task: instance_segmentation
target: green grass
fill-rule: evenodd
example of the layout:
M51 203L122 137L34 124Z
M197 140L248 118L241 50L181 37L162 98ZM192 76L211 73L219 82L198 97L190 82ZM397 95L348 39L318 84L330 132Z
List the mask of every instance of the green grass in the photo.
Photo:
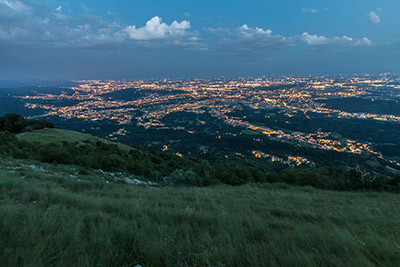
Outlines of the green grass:
M81 142L85 140L91 140L96 142L97 138L91 135L73 131L68 130L56 129L44 129L36 130L32 132L26 132L16 135L21 139L30 142L36 141L37 142L45 142L49 143L58 141Z
M59 129L51 128L53 129L45 129L35 130L31 132L26 132L18 134L17 137L22 140L29 142L37 142L45 144L56 142L61 142L63 141L75 143L76 142L81 143L87 140L93 142L100 140L104 141L104 139L98 138L92 135L78 132L74 131ZM108 142L112 144L118 144L119 148L125 151L128 151L132 149L131 147L120 143Z
M377 193L356 193L325 191L304 187L293 187L282 184L247 185L238 187L222 186L203 188L171 187L153 188L123 184L112 180L111 176L90 169L86 175L77 174L78 167L46 164L8 159L2 159L0 165L0 266L132 266L139 264L146 266L385 266L396 266L400 261L400 195Z

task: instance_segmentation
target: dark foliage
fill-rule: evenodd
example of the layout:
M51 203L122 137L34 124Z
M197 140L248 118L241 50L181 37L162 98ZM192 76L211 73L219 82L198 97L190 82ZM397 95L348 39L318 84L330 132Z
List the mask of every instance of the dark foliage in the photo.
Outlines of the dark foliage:
M232 185L241 185L247 183L283 183L301 186L310 186L323 189L347 191L381 191L400 192L400 176L392 178L384 176L372 176L358 168L349 169L332 167L304 169L287 168L280 172L265 173L256 168L235 163L212 165L205 160L200 163L191 160L180 158L175 155L157 151L148 151L132 147L130 151L122 150L117 144L109 144L100 140L96 141L74 142L61 142L46 144L32 143L20 140L13 134L4 130L0 134L0 154L17 158L32 159L47 163L60 164L71 164L89 168L100 169L106 171L117 171L126 172L142 176L154 181L171 185L181 185L206 186L220 183Z
M34 121L29 121L28 124L29 129L35 130L39 129L50 128L54 128L54 124L48 121L44 120L36 120Z
M1 117L0 118L0 131L7 131L11 133L18 133L40 129L49 128L54 128L54 125L52 123L45 120L37 120L29 121L25 119L25 118L18 114L12 113L8 113Z
M28 122L21 116L17 114L13 113L8 113L10 114L5 114L3 118L2 116L3 122L3 126L1 130L8 131L12 133L18 133L23 132L28 124Z

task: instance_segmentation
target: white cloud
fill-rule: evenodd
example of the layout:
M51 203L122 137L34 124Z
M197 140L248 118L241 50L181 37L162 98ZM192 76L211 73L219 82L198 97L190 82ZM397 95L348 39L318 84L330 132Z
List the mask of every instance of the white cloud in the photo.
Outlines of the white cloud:
M210 50L219 51L226 53L239 53L255 51L279 50L290 45L287 39L283 36L272 33L272 30L258 27L253 28L248 26L246 23L240 27L234 29L220 28L209 28L203 29L206 31L219 37L216 39L208 38ZM209 42L215 41L215 43L211 43Z
M332 42L338 44L348 45L353 46L370 46L372 45L372 41L365 37L360 38L352 38L345 35L341 37L335 37L331 39Z
M366 45L367 46L371 46L373 44L372 41L365 37L362 38L355 41L355 43L356 46L362 46Z
M193 36L189 38L186 40L193 42L195 42L203 40L204 39L197 37L199 36Z
M220 37L216 40L216 44L210 44L212 48L229 53L237 53L255 51L263 52L261 51L281 50L290 47L296 46L301 47L301 46L325 48L339 48L368 46L372 46L372 41L365 37L359 38L355 38L344 35L345 36L327 37L322 35L312 34L305 32L299 35L289 36L285 36L273 33L271 29L265 29L258 27L253 28L248 26L249 25L245 24L235 29L217 28L207 28L203 30Z
M0 0L0 4L2 4L13 10L17 12L24 12L29 11L29 7L27 5L20 1L14 0Z
M161 18L156 16L149 20L144 27L139 28L135 26L121 25L112 20L115 18L96 16L88 13L77 16L62 13L63 9L61 5L54 8L40 4L16 0L0 0L0 46L12 49L16 47L25 47L29 49L57 48L68 49L83 49L90 48L112 50L128 48L147 49L172 49L176 48L192 50L204 49L203 40L196 31L190 31L190 22L186 20L180 22L174 21L170 24L163 23ZM153 42L140 42L149 40Z
M232 53L261 52L284 49L291 46L326 47L350 47L369 46L373 44L367 37L355 38L346 36L338 37L329 37L305 32L299 35L285 36L274 33L271 29L258 27L251 27L246 24L235 28L207 28L201 30L204 36L195 30L191 30L190 22L186 20L174 21L170 24L164 23L160 17L156 16L147 21L143 28L135 25L122 25L116 22L114 17L101 17L85 13L75 17L69 13L63 13L63 6L55 8L23 0L0 0L0 44L11 49L15 47L23 47L29 49L57 48L67 49L71 48L76 49L91 48L108 50L127 49L146 49L150 50L163 49L177 49L211 51Z
M303 42L310 46L321 46L325 45L346 46L370 46L372 45L372 41L365 37L360 38L355 38L349 37L345 35L341 37L338 37L328 38L324 36L319 36L315 34L309 34L308 32L304 32L303 34L299 36L299 39Z
M304 12L313 13L317 13L320 11L318 9L308 8L302 8L301 11Z
M377 24L378 23L380 22L380 18L377 14L376 12L372 11L371 11L368 16L369 16L370 21Z
M264 49L268 48L273 49L280 49L289 45L285 37L272 33L272 30L268 29L258 28L260 27L252 28L247 25L245 24L239 27L235 33L237 35L237 39L245 48L250 49Z
M272 32L270 29L265 30L261 28L258 27L254 28L250 28L245 24L239 28L239 32L243 37L247 38L251 38L257 35L260 36L271 36Z
M162 22L162 18L155 16L147 22L144 27L138 28L134 25L127 27L122 31L126 33L131 40L143 41L156 40L160 40L170 38L183 36L187 34L187 30L191 27L189 21L185 20L178 22L175 20L172 24L168 25Z
M321 45L326 43L327 42L327 38L323 36L319 36L315 34L313 35L309 34L308 32L304 32L300 37L304 42L310 45Z

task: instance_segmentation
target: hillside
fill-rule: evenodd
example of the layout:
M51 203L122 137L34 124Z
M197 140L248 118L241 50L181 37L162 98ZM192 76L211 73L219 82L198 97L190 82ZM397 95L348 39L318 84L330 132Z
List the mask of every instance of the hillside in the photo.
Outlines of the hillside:
M46 128L48 129L43 129L35 130L31 132L24 132L17 135L18 139L30 142L38 142L44 144L49 144L54 142L58 143L67 142L76 143L79 145L89 141L94 143L98 141L105 142L109 144L113 144L118 145L119 148L124 151L127 152L132 149L132 147L119 143L110 142L92 135L63 129L56 129L52 128L52 129Z
M136 146L130 146L99 138L88 134L67 130L47 128L48 122L42 120L36 121L28 121L16 114L9 114L4 120L4 131L0 131L0 157L8 157L22 159L30 159L45 163L74 165L80 168L82 172L97 170L122 173L137 176L140 180L151 181L165 185L206 186L220 184L240 185L253 182L268 183L282 182L293 185L309 186L324 189L347 191L375 191L400 192L400 175L394 176L379 175L366 171L359 167L335 166L316 168L297 168L289 167L279 172L266 172L256 166L228 159L224 162L215 163L166 152L149 150ZM15 131L10 133L9 130Z
M162 187L130 185L120 179L125 175L92 170L88 173L79 174L79 167L63 165L45 164L27 160L8 159L1 160L0 183L0 266L133 266L137 264L144 266L362 266L393 266L400 262L400 231L398 225L400 218L400 195L384 193L358 193L327 191L303 187L293 187L281 184L251 184L235 187L224 185L203 188L195 187Z

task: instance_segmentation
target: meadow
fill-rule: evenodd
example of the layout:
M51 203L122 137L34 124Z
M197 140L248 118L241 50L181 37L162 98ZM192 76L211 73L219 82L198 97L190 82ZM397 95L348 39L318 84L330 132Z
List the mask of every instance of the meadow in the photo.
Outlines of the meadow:
M145 266L377 266L394 266L400 264L400 196L396 194L328 191L307 187L297 187L284 184L248 184L239 186L219 185L204 187L171 187L130 185L114 178L123 175L90 170L81 173L79 167L48 164L31 161L2 158L0 167L0 266L134 266L138 264Z

